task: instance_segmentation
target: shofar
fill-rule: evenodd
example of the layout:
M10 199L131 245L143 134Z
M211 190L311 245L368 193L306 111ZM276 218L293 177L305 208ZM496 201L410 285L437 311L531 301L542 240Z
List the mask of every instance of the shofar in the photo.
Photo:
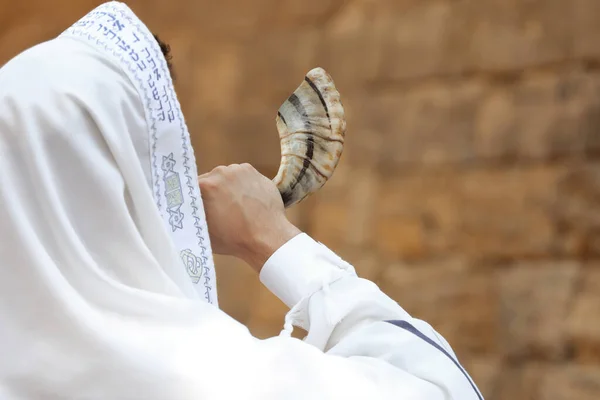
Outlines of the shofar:
M286 208L299 202L322 187L332 175L340 159L343 150L346 126L343 106L338 92L330 75L321 68L315 68L306 75L304 80L291 96L283 103L278 112L276 123L280 138L281 152L281 163L277 176L273 179L279 190Z

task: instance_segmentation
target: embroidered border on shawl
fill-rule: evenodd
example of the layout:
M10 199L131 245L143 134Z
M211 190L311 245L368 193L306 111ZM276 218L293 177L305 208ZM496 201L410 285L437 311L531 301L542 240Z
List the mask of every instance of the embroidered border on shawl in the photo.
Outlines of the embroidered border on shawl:
M151 156L154 179L154 192L155 200L164 220L165 216L161 200L160 181L157 150L158 134L157 122L173 123L178 118L184 171L190 199L189 205L192 211L198 248L201 253L199 259L203 269L204 283L204 297L210 303L217 304L216 294L211 297L211 292L216 291L211 282L210 272L215 270L211 262L211 253L205 244L207 233L205 223L199 215L198 199L195 193L190 163L195 166L195 155L190 151L191 143L189 135L165 60L158 44L141 23L132 18L133 14L126 5L116 2L102 4L93 10L64 32L61 36L70 36L90 42L96 47L115 57L122 66L126 66L129 76L134 78L137 82L138 91L145 101L145 113L150 126ZM121 16L134 30L127 33L133 36L133 41L130 46L119 35L127 26L114 15ZM161 95L153 84L152 73L158 82L164 76L166 83L163 87L164 93ZM146 59L141 59L140 54L131 46L141 42L148 45L140 53L146 53ZM144 83L137 70L144 72L148 67L147 63L152 65L148 82ZM163 108L161 97L165 100L170 108L166 112ZM153 100L159 101L161 108L157 110L153 108ZM182 249L182 253L189 255L190 249ZM155 58L149 53L148 46L153 50ZM152 88L151 98L148 88Z

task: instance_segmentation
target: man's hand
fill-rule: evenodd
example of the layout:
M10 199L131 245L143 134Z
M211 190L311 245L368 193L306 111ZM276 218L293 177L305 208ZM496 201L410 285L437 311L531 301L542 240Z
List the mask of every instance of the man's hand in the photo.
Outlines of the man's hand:
M281 196L275 184L248 164L226 166L218 167L209 173L200 176L199 181L206 214L213 251L218 254L235 256L242 259L258 272L271 255L284 244L301 232L287 220Z

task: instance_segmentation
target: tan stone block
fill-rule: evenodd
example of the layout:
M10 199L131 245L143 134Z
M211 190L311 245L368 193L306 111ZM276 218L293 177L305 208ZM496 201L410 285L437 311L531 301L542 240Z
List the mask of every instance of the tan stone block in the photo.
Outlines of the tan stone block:
M493 394L489 398L495 400L540 400L540 392L547 366L543 364L533 363L529 363L522 365L504 367L501 374Z
M556 183L562 170L554 167L533 167L507 170L441 170L425 171L383 181L379 185L377 213L377 224L385 224L399 230L398 234L411 239L407 244L393 239L377 238L390 255L395 242L398 255L402 255L403 246L417 243L415 237L424 234L424 246L431 257L451 253L458 254L475 259L544 256L552 250L555 237L551 207L556 197ZM420 221L422 228L410 228L413 221Z
M199 41L208 41L218 38L229 38L233 40L240 41L262 29L268 21L273 21L274 6L279 3L275 0L255 0L249 1L227 0L221 0L217 2L208 1L178 0L174 2L166 2L158 0L136 0L136 10L141 14L145 15L149 22L162 23L171 26L184 25L193 26L197 33Z
M349 217L347 208L336 202L332 203L323 201L318 201L312 213L311 235L317 240L325 244L333 249L339 248L345 244L344 236L349 226Z
M350 219L349 228L344 236L347 243L356 246L370 246L377 240L374 231L373 223L375 212L379 182L379 177L376 171L365 169L355 169L351 174L349 185L348 196L345 203L349 210L350 214Z
M379 186L377 201L375 207L375 223L376 241L374 245L382 255L388 258L416 258L424 256L427 251L435 254L436 250L448 251L448 233L457 222L455 188L456 181L453 176L445 180L443 176L435 174L424 174L420 176L410 176L383 181Z
M469 357L473 354L493 354L497 349L499 327L498 298L493 276L486 272L469 270L465 263L458 259L408 265L393 264L386 267L380 280L380 287L414 317L425 320L447 339L460 359Z
M460 190L456 204L459 222L453 235L455 249L477 258L506 258L522 256L531 256L540 257L547 256L552 249L555 237L552 216L550 208L556 196L556 183L562 169L553 167L534 167L500 170L471 170L460 178Z
M381 284L381 274L385 266L385 265L381 258L377 253L366 248L358 247L344 247L339 250L338 255L354 267L359 277L365 279L373 281L377 284Z
M582 256L594 256L600 254L600 210L598 206L600 197L600 163L573 165L561 178L558 185L557 197L554 210L557 225L560 229L561 236L569 246L562 251L569 252Z
M239 103L244 111L253 112L268 112L268 118L274 120L278 109L303 80L306 73L317 65L316 57L322 34L320 30L314 27L304 27L300 29L289 29L275 34L261 35L243 42L243 49L240 60L244 79L240 82ZM335 74L331 71L332 75L335 80Z
M485 158L530 159L554 159L567 156L580 157L586 152L596 152L600 146L596 136L600 136L597 123L600 117L600 75L594 74L574 73L559 75L552 73L545 73L530 76L513 87L501 87L489 93L483 100L477 116L475 146L478 155Z
M218 289L219 303L220 308L235 319L244 324L248 322L255 309L256 299L262 287L256 272L243 262L239 260L229 257L215 255L215 260Z
M467 371L485 399L491 398L497 385L503 368L501 360L497 357L491 356L474 356L470 355L461 358L461 363L465 370Z
M166 29L180 28L190 23L190 18L194 13L194 5L186 0L178 0L177 6L156 0L131 0L126 3L133 11L144 23L148 27L150 31L160 36L164 35ZM81 15L82 16L96 6L103 3L103 1L87 0L86 3L94 3L87 8ZM61 0L67 2L72 6L76 3L82 3L78 1L76 2L69 0Z
M474 0L452 3L440 42L443 50L438 50L443 67L440 72L444 74L471 73L478 73L482 71L517 71L525 67L562 60L569 56L572 49L572 7L570 3L559 0L546 1L496 0L479 1Z
M371 96L367 96L364 92L342 91L342 95L347 123L347 130L341 163L351 165L355 167L376 167L381 161L381 156L383 148L388 145L385 141L386 133L392 124L396 109L381 109L380 102ZM338 86L339 90L343 89Z
M580 272L580 265L575 262L555 262L550 261L531 264L517 264L506 271L499 271L499 285L501 302L500 325L500 333L503 352L508 358L520 360L530 358L549 360L561 359L566 353L566 332L564 323L571 300L574 294L575 284Z
M455 200L460 190L461 172L453 169L449 168L444 170L423 170L416 173L409 173L387 179L380 184L378 193L379 203L376 209L381 213L397 213L408 214L413 210L418 210L423 207L427 209L442 209L453 213L436 215L434 224L449 225L458 222L454 212L456 207Z
M398 168L415 163L433 164L467 162L472 161L474 157L473 142L475 123L480 101L485 91L485 86L477 82L471 83L447 84L434 84L418 86L402 94L392 93L377 98L369 107L379 109L372 111L375 115L387 114L382 118L388 123L375 125L371 129L381 129L383 133L380 161L386 168Z
M218 42L214 41L210 43L194 43L189 50L192 56L188 56L193 62L193 97L189 99L193 105L193 112L204 114L207 119L218 117L219 118L235 117L237 113L232 112L239 103L239 92L244 73L240 46L226 41ZM174 63L178 66L177 58L186 55L178 55L176 44L180 43L176 40L173 49ZM183 86L184 82L178 82Z
M423 223L420 219L400 216L386 216L379 219L377 224L376 233L377 240L376 244L378 249L385 255L389 257L404 259L418 259L424 257L427 252L426 235L425 229Z
M524 157L550 157L554 158L566 155L581 155L584 151L591 127L587 126L589 117L587 113L600 110L600 96L597 92L600 88L600 75L594 75L574 73L556 77L550 74L533 77L517 87L514 93L518 112L517 121L517 128L522 139L520 143L521 153Z
M194 113L187 113L186 118L191 137L192 145L195 155L198 173L201 174L209 172L218 165L227 165L236 162L234 156L231 155L231 144L226 141L224 136L222 127L217 123L203 123L194 117Z
M372 225L372 218L376 201L378 177L374 172L364 169L353 168L345 163L339 166L331 180L318 192L311 196L313 201L307 213L310 219L310 234L320 241L334 249L343 248L350 244L357 245L369 245L374 239Z
M499 158L515 158L521 150L518 143L520 135L513 134L517 124L516 119L517 110L512 92L508 89L503 87L492 91L482 100L476 119L474 145L476 154L480 157L488 159Z
M277 2L273 8L283 26L291 27L290 26L307 24L320 26L342 9L344 5L344 1L334 0L306 0L302 2Z
M286 313L289 311L288 307L262 285L257 294L257 298L253 305L250 316L248 320L247 325L252 334L257 337L263 339L276 336L280 333L283 328Z
M277 322L282 328L283 326L284 316L289 310L287 306L282 302L264 286L261 286L257 293L256 301L251 314L251 319L254 321L259 320L265 322Z
M276 174L280 163L281 153L279 137L275 125L275 118L277 107L272 112L248 112L241 110L239 114L228 117L223 117L221 124L223 128L218 139L222 144L218 156L230 163L250 163L262 173L272 179Z
M188 29L176 29L170 28L157 31L160 39L170 47L171 61L172 66L171 73L174 83L176 94L181 105L184 117L189 125L190 120L187 117L194 115L196 107L196 101L195 73L196 61L194 56L196 52L194 50L195 34L194 30Z
M299 207L293 207L286 209L286 215L289 221L293 224L297 226L302 225L304 221L304 215ZM302 229L304 228L299 228Z
M378 17L378 24L382 24L385 30L385 41L383 45L384 54L380 65L378 78L384 82L391 80L405 80L439 74L444 72L444 52L445 37L451 16L452 4L447 2L419 2L403 9L397 9L391 12L382 7L382 13Z
M568 58L571 48L571 23L572 7L570 3L560 0L535 0L526 2L518 0L493 0L483 1L471 0L453 16L455 20L461 21L470 34L470 40L464 44L469 47L469 65L471 69L498 70L514 70L529 66L558 61Z
M573 0L570 4L573 9L574 17L572 22L573 36L573 52L575 57L582 57L588 59L593 59L598 60L600 57L600 48L597 46L600 41L600 26L598 23L598 15L600 15L600 3L595 0Z
M541 386L539 400L597 400L600 396L600 367L593 365L585 366L567 365L551 367L543 378Z
M575 299L567 320L569 338L576 360L583 363L598 363L600 360L600 320L597 318L600 313L600 264L595 263L582 271L582 275L579 282L577 291L574 295Z
M316 62L331 73L339 90L347 96L353 91L359 96L364 96L364 91L355 89L360 88L357 83L376 78L378 74L378 68L384 55L383 42L386 36L386 28L376 16L375 7L383 2L369 0L346 2L336 13L331 14L323 30L322 42L320 44ZM344 104L352 104L348 100Z

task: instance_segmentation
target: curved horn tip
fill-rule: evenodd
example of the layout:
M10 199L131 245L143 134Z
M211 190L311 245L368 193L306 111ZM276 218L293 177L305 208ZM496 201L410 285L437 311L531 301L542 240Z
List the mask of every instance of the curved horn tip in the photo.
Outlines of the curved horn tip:
M280 167L277 175L273 180L279 189L286 208L298 203L320 189L332 175L337 166L343 149L346 124L344 113L339 94L330 75L321 66L310 70L305 76L305 80L279 109L276 119L281 144L282 156Z
M312 69L305 75L308 76L321 75L326 77L331 80L332 79L331 76L324 68L320 67L316 67Z

